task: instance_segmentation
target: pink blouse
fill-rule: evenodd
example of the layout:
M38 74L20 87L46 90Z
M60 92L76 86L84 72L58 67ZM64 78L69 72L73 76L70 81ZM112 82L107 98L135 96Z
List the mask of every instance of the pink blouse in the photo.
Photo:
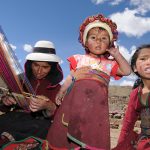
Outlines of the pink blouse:
M116 74L119 66L118 67L118 63L113 59L114 60L110 59L107 59L103 57L101 58L96 58L89 55L88 54L84 55L77 54L72 56L67 59L70 63L70 68L71 70L75 70L81 67L86 66L91 66L92 69L95 69L103 72L109 76L109 79L111 75L112 76L117 80L120 79L120 76L116 76L118 75Z

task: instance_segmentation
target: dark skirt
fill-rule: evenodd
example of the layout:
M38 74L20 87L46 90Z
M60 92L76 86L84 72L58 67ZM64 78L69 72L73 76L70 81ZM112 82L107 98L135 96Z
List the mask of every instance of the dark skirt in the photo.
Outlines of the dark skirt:
M13 136L15 140L20 140L26 138L30 136L33 136L45 139L47 135L47 133L51 123L50 120L51 119L46 119L42 117L37 118L29 113L21 112L11 112L1 115L0 116L0 136L3 132L7 132Z
M73 148L82 147L86 148L91 147L91 149L101 149L110 150L110 132L109 121L108 98L108 87L99 81L86 79L82 79L75 82L70 93L66 95L63 101L63 102L59 108L54 119L54 121L49 130L47 139L48 139L50 146L54 148L54 147L58 150L59 148L62 149L64 148L69 149Z

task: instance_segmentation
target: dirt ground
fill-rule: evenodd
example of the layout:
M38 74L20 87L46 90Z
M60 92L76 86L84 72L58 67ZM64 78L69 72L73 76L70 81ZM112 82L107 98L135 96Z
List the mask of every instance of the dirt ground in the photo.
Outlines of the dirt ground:
M114 148L117 144L117 143L120 133L122 126L122 119L110 119L110 123L111 125L114 124L119 124L118 128L112 128L111 126L110 130L111 144L111 148ZM138 132L139 134L140 132L140 121L137 121L135 125L134 130Z
M116 146L119 135L120 131L120 126L119 129L114 129L110 128L111 138L111 148L114 148Z
M110 132L111 144L111 148L114 148L117 144L117 143L119 136L122 125L122 119L110 119Z

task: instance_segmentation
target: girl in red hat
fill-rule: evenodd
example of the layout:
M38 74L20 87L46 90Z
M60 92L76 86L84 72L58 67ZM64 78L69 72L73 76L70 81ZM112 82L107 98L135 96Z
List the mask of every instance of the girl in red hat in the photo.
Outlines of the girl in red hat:
M108 102L108 86L111 75L116 79L118 79L124 75L129 75L131 71L130 66L124 58L120 53L118 49L114 47L114 41L116 41L118 33L116 24L109 19L100 14L88 17L83 23L80 27L80 33L79 40L82 44L85 49L86 53L85 55L76 54L68 58L70 64L71 74L67 78L59 92L56 99L57 104L61 103L63 97L64 97L63 101L57 113L53 123L49 131L47 138L52 149L62 149L81 148L96 150L104 149L106 150L110 150L110 136ZM108 59L109 55L113 56L115 59Z

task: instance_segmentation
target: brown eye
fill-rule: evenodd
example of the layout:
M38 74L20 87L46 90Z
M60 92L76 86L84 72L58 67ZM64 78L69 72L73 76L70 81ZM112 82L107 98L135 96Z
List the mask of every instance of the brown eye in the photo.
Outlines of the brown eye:
M142 57L139 59L142 61L146 60L146 58Z
M89 35L88 39L90 39L95 40L96 38L96 36L94 35Z
M110 40L106 37L102 37L101 39L105 41L106 40Z

